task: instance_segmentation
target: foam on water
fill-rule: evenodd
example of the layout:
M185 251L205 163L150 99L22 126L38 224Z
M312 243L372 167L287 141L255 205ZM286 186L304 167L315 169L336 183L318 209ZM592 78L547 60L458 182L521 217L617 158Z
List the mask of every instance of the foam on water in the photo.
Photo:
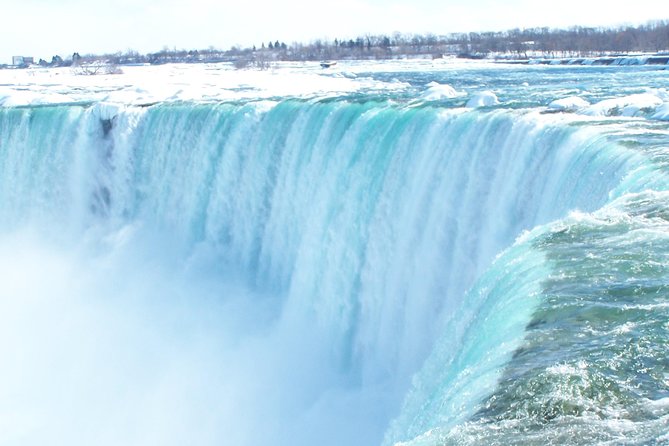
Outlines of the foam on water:
M649 240L662 245L655 229L664 227L666 131L661 122L559 113L519 106L526 100L546 105L545 98L575 93L567 90L542 92L533 100L509 68L500 68L494 90L503 100L478 111L461 108L491 75L478 65L431 65L440 69L426 74L351 63L328 75L316 68L287 66L270 72L239 72L220 66L137 67L114 79L14 82L6 98L20 91L59 91L78 105L0 108L0 331L0 354L9 359L0 376L0 442L32 444L333 444L427 443L493 438L494 428L530 423L504 395L514 371L532 369L523 382L530 388L539 376L550 376L557 386L592 368L589 357L561 356L558 362L522 362L524 348L553 348L534 322L542 313L572 321L549 297L574 284L572 258L583 258L595 277L614 285L605 278L607 249L639 246ZM420 96L442 90L456 69L479 83L452 85L464 94L427 101ZM634 318L592 329L603 336L628 336L643 328ZM589 411L571 425L556 411L567 432L594 425ZM662 312L662 300L621 301L627 310L638 304ZM663 255L660 248L648 256L647 280ZM637 428L615 427L622 438ZM662 395L646 392L643 398L660 402ZM58 71L35 74L59 77Z
M666 375L666 312L667 289L664 258L667 254L666 211L657 212L656 203L649 206L648 196L644 193L629 195L586 217L577 215L535 231L513 248L528 249L536 255L544 255L544 264L550 271L542 281L530 281L541 287L531 319L526 326L522 341L507 364L493 394L483 399L475 415L451 428L448 423L456 411L446 411L450 417L404 444L416 445L491 444L510 442L521 444L633 444L662 442L668 417L665 403L668 386ZM441 403L453 381L443 380L444 390L430 392ZM666 204L667 192L654 197ZM461 373L459 379L472 379L470 374ZM588 255L580 258L585 244ZM649 245L653 246L652 253L644 252Z

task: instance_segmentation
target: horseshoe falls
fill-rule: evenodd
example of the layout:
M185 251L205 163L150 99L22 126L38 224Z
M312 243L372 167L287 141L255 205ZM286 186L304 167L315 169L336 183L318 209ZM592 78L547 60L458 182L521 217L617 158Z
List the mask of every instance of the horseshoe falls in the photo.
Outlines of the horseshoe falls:
M669 440L669 101L666 67L511 66L475 63L413 61L377 63L344 62L335 70L322 70L316 65L283 64L267 72L235 70L227 65L128 67L123 75L84 77L60 70L1 70L0 86L0 443L22 445L425 445L668 444Z

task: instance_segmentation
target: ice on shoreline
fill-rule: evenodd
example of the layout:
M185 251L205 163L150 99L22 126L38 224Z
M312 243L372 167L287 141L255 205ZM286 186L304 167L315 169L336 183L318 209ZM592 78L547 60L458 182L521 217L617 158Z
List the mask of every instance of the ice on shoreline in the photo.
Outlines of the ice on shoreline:
M43 92L28 90L19 90L5 87L0 90L0 106L7 107L28 106L32 105L55 104L63 104L73 102L68 95L55 92Z
M148 105L160 102L205 101L223 101L253 99L269 99L279 97L307 98L349 94L364 91L380 92L401 90L408 87L406 83L377 81L373 78L335 72L323 73L320 67L304 64L297 66L286 64L272 70L237 70L228 64L197 65L173 64L158 66L139 66L123 67L123 74L89 76L77 74L68 68L31 69L27 70L0 70L0 106L9 107L69 103L114 102L130 105Z

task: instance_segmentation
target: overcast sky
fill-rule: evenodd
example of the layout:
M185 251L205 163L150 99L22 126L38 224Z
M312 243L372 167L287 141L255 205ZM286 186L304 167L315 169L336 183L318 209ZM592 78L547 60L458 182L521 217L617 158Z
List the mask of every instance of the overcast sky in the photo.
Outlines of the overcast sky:
M594 26L644 23L649 20L669 19L669 0L495 0L343 0L324 2L309 0L247 0L235 2L224 0L0 0L1 15L0 32L0 63L9 63L13 54L49 59L56 53L66 57L74 52L87 53L117 52L132 49L142 52L158 51L164 47L192 49L214 47L227 49L233 45L248 46L270 41L305 42L320 38L350 38L367 33L426 33L443 34L451 32L500 30L537 26L564 27L575 25Z

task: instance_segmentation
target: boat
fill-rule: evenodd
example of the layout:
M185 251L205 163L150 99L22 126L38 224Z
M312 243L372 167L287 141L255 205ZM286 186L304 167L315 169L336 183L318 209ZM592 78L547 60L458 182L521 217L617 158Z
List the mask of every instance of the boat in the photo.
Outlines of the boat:
M320 64L322 68L329 68L337 64L337 62L335 61L322 61Z

